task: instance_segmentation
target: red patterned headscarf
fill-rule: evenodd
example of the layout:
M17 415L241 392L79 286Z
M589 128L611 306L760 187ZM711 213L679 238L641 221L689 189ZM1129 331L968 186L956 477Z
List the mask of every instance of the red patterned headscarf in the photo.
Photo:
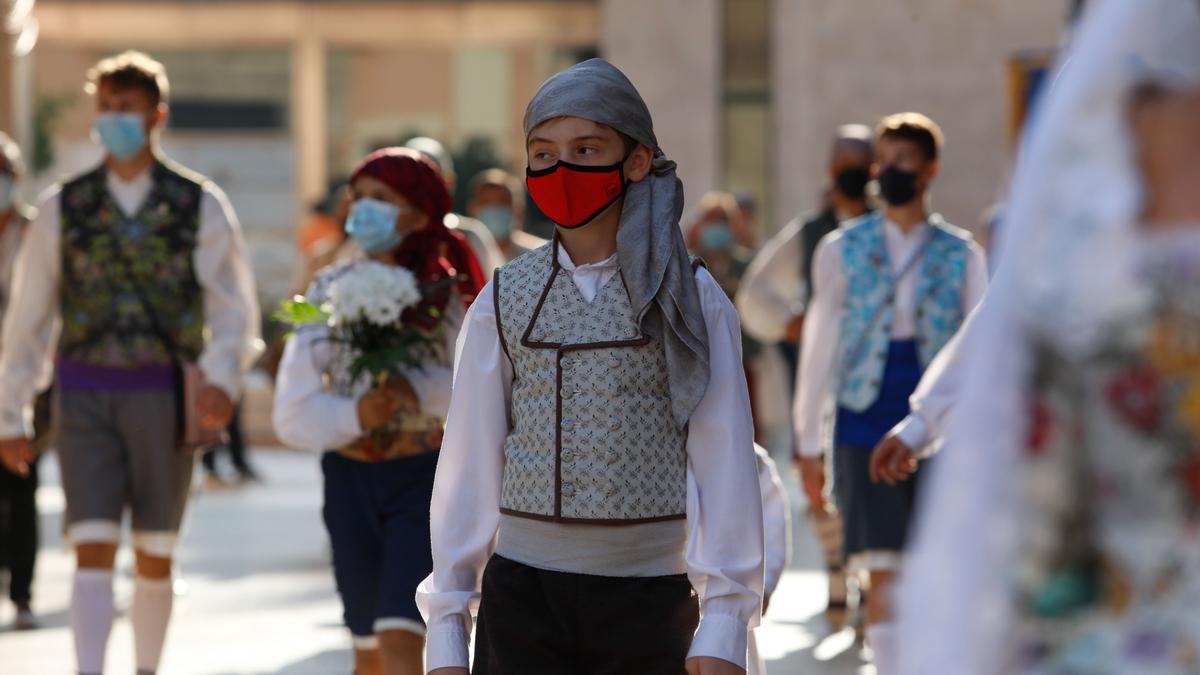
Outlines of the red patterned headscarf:
M446 228L443 222L452 205L452 199L435 164L421 153L406 148L391 147L372 152L351 174L351 185L359 176L369 176L386 184L402 196L416 209L428 215L429 221L424 229L408 233L393 254L396 262L414 273L423 285L436 284L439 290L426 296L422 305L444 310L450 298L450 284L437 284L447 279L453 279L465 306L469 306L484 285L485 279L479 264L461 233Z

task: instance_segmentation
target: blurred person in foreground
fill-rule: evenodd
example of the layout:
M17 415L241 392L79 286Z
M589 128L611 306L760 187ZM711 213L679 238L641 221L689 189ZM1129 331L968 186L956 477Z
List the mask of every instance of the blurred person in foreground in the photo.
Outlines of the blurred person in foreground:
M1183 675L1197 672L1200 638L1195 602L1200 595L1200 417L1196 403L1200 385L1200 71L1200 7L1193 0L1100 1L1087 8L1022 148L1001 242L1002 260L966 350L961 393L952 413L943 450L924 494L917 531L899 590L903 671L906 675L999 674Z
M483 223L493 235L506 262L510 262L520 255L545 245L546 240L526 232L522 229L525 213L525 192L521 183L517 178L500 169L489 169L478 174L470 183L471 200L469 208L470 215Z
M367 256L321 269L305 297L317 307L329 301L336 316L345 294L336 292L337 284L373 262L410 270L422 286L420 303L405 311L403 321L419 327L433 345L417 365L404 364L402 373L374 383L366 372L355 380L352 370L355 350L341 331L324 323L299 327L288 341L279 370L273 414L275 433L288 445L322 453L324 496L323 517L332 543L334 572L347 626L352 635L357 675L421 675L425 627L414 600L415 588L431 569L429 524L431 495L450 391L452 358L465 311L484 284L483 275L463 237L443 224L452 202L433 161L408 148L388 148L370 154L355 171L350 182L352 204L346 228Z
M900 565L912 511L916 504L919 474L899 485L871 482L869 468L871 451L892 427L909 413L908 400L925 369L985 293L987 282L986 255L969 234L930 212L927 196L940 170L942 135L936 123L920 113L902 113L883 118L874 137L874 172L885 205L883 210L847 223L818 243L813 266L814 298L805 315L801 364L797 374L795 421L803 488L812 504L824 499L823 427L830 404L836 407L833 456L834 494L843 519L843 548L849 570L868 575L867 634L880 675L897 673L897 646L890 603L892 581Z
M168 160L158 148L157 135L166 122L168 85L164 66L142 53L128 52L101 61L88 73L88 90L97 109L93 136L105 149L103 164L49 190L21 248L0 344L0 456L9 470L26 476L32 463L30 404L56 367L56 397L53 414L66 508L66 537L74 547L77 565L70 602L70 618L80 674L100 674L114 617L113 574L124 511L131 510L136 579L130 612L139 674L157 671L172 609L172 563L191 483L194 455L180 450L185 409L181 404L182 370L196 364L208 382L199 391L194 414L202 426L217 430L230 422L245 372L261 347L253 278L239 224L223 192L210 181Z

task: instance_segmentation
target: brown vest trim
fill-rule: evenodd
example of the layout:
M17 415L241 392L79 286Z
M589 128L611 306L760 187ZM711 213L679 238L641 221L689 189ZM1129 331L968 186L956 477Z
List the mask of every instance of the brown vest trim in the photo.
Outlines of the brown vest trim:
M551 272L549 276L522 337L521 344L529 349L539 349L578 350L644 346L650 342L650 337L643 334L631 340L565 344L561 343L535 341L530 337L543 309L546 300L561 270L558 258L559 241L556 236L552 243L551 262ZM623 284L623 276L620 276Z
M502 323L502 318L500 300L500 280L502 275L496 273L492 279L493 290L494 317L499 341L502 348L511 365L513 362L505 336L505 332Z

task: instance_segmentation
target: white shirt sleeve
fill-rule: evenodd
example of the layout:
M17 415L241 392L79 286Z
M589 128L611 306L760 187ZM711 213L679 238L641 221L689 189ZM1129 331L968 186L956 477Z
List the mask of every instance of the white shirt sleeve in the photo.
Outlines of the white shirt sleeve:
M236 215L223 192L211 182L205 182L201 201L198 239L193 258L197 279L204 292L204 314L209 336L198 362L208 381L235 399L241 390L243 376L262 350L260 317L253 276L246 247Z
M746 333L757 340L768 343L784 340L789 323L803 312L807 290L804 286L801 238L804 223L798 220L790 223L770 240L754 258L740 283L736 303Z
M688 576L700 599L700 623L688 656L712 656L745 667L748 629L756 626L760 619L763 587L763 519L760 500L745 500L759 491L748 390L741 359L741 333L735 309L707 270L699 269L696 274L709 340L710 380L705 394L690 419L687 444L688 466L688 488L687 511L689 531L687 554Z
M1016 538L1021 528L1019 482L1013 478L1028 429L1028 401L1026 391L1031 370L1028 336L1015 310L1005 310L994 293L972 319L963 358L960 393L946 428L945 448L930 474L916 516L917 524L897 591L897 621L904 649L900 672L916 674L999 673L1011 609L1010 585ZM955 635L953 641L929 637Z
M768 597L774 592L787 566L791 547L790 526L791 514L787 495L774 462L765 452L759 453L762 465L759 474L760 489L762 496L765 538L764 543L765 562L764 569L764 593Z
M814 296L806 314L800 366L796 374L796 398L794 406L795 431L800 455L804 457L815 457L821 454L821 428L826 405L830 398L836 372L836 364L846 289L846 284L842 269L842 239L840 233L834 233L821 240L815 253L813 274Z
M427 624L426 649L427 672L442 667L469 667L468 645L473 613L477 612L483 570L495 547L504 461L503 446L509 431L508 411L513 374L497 331L492 282L488 282L467 313L458 342L446 430L436 474L431 509L432 573L417 587L416 601Z
M4 317L0 347L0 438L33 437L32 402L37 393L48 385L53 372L53 361L60 321L59 316L60 303L59 288L61 274L60 241L61 234L59 188L54 188L45 196L36 219L29 225L20 247L13 274L12 295Z
M314 451L323 451L345 447L363 435L357 413L357 399L339 395L327 390L324 377L330 358L328 330L325 326L308 326L299 329L288 339L277 374L272 415L273 426L279 439L289 446Z
M910 399L911 413L892 430L920 459L928 458L940 450L940 442L952 408L961 393L964 349L978 325L976 318L985 303L980 303L964 322L952 339L943 348L931 363Z

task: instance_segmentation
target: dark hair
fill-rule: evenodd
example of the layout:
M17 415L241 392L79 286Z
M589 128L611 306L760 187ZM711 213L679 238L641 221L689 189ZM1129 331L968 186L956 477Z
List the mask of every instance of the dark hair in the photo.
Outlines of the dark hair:
M912 112L906 112L887 116L879 124L876 131L877 139L891 138L911 141L918 146L927 160L937 160L944 142L944 138L940 127L930 118L920 113Z
M155 105L166 102L169 95L169 87L165 67L159 62L142 52L131 50L102 60L88 71L85 91L94 95L102 85L108 85L118 90L139 89L145 92L151 99Z

